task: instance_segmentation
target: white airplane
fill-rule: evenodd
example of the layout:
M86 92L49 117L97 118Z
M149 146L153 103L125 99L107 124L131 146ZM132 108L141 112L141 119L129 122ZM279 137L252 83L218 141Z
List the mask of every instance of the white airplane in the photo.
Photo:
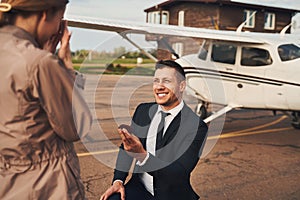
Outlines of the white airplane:
M287 27L279 34L256 33L244 32L241 31L242 25L235 31L226 31L187 27L118 21L79 17L67 17L69 26L74 27L116 32L140 49L144 53L154 60L158 60L140 47L126 35L130 33L145 34L150 34L162 37L169 36L177 36L196 39L202 39L202 44L198 53L180 57L175 60L183 66L186 73L188 89L199 101L196 111L207 123L235 108L256 109L262 109L276 111L283 111L291 117L293 128L300 129L300 56L299 35L285 34ZM207 107L209 103L223 105L224 107L207 117Z

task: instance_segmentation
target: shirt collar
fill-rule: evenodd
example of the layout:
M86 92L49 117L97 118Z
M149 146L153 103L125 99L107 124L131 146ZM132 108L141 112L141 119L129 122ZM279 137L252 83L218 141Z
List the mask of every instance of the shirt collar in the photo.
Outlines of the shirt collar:
M174 117L181 111L184 105L184 103L182 99L180 103L181 104L179 104L175 107L168 111L167 113L169 113ZM158 114L161 110L162 111L165 112L159 104L157 112Z

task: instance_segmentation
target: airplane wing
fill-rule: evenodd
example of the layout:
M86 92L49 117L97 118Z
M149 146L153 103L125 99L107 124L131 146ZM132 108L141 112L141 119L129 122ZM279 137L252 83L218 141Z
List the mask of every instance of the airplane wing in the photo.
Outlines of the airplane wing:
M98 30L107 31L111 31L116 32L120 34L125 33L134 33L164 35L178 36L182 37L197 38L217 40L222 40L236 42L240 42L256 44L262 44L267 42L252 36L246 35L233 31L226 31L209 29L189 27L182 27L171 25L152 24L146 23L140 23L124 21L113 20L93 18L87 17L81 17L69 16L65 19L68 21L68 25L72 27L91 29Z

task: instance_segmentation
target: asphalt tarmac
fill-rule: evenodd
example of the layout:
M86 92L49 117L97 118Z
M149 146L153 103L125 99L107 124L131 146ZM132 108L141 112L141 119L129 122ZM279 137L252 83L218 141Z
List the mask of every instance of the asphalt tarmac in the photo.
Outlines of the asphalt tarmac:
M268 199L285 200L300 199L300 131L291 127L289 118L279 112L275 117L271 111L251 110L234 110L208 124L209 128L209 136L201 158L191 177L191 182L195 191L201 196L201 200L231 199ZM81 142L75 144L81 167L81 175L85 186L88 199L93 200L99 199L102 193L110 186L113 174L113 168L117 153L117 148L120 142L116 129L122 123L128 124L135 108L139 103L153 101L151 81L151 77L106 75L98 76L88 76L86 90L84 94L90 106L94 116L94 123L90 134ZM198 99L186 94L184 99L190 107L194 109ZM218 108L213 106L212 110Z

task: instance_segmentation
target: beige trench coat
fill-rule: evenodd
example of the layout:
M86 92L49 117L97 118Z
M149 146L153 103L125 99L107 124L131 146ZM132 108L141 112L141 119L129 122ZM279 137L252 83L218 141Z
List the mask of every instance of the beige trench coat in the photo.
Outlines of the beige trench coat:
M55 200L84 199L84 188L80 176L79 162L72 142L79 140L87 134L90 129L92 119L88 107L81 95L78 87L74 85L75 77L74 71L66 69L56 56L46 51L40 49L32 37L26 32L14 26L0 27L0 200L28 199Z

